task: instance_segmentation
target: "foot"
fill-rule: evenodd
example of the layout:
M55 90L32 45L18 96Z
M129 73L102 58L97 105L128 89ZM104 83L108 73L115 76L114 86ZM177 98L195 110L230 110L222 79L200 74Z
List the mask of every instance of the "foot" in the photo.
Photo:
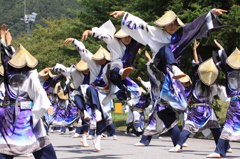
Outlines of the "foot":
M73 138L77 138L81 135L77 133L76 133L71 137Z
M117 97L115 94L109 94L103 99L102 103L104 106L108 104L111 100Z
M230 147L227 151L227 153L232 153L232 149Z
M134 146L146 146L142 143L138 142L139 143L134 144Z
M129 134L126 130L125 133L125 135L128 135Z
M138 132L142 132L143 131L139 126L137 129Z
M93 140L92 135L88 135L87 140L92 140L92 138Z
M64 135L65 133L64 132L60 132L59 135Z
M84 111L84 120L87 121L89 120L90 122L91 117L87 111L85 109Z
M75 131L70 131L69 134L73 134L74 132Z
M99 122L102 120L102 113L100 111L96 109L95 113L96 117L96 121Z
M206 156L208 157L205 158L221 158L221 155L218 153L214 153L216 152L212 153Z
M133 68L132 67L128 67L124 69L122 74L121 77L123 79L125 79L133 70Z
M113 140L118 140L118 139L116 135L113 135Z
M89 144L87 142L86 137L87 139L87 134L83 134L81 140L80 141L84 147L89 147Z
M175 147L169 150L167 151L169 152L173 152L178 153L182 150L180 148L182 147L180 145L176 145Z
M185 77L187 75L185 74L176 66L172 66L173 78L174 79L178 79L182 77Z
M136 137L137 135L133 133L130 133L130 136Z
M101 151L100 140L98 140L97 138L93 140L94 148L95 146L96 151Z
M102 138L107 136L103 133L101 135Z
M82 139L80 141L84 147L89 147L89 144L85 141Z
M185 143L181 146L184 147L188 147L188 144Z
M27 153L29 154L25 154L25 157L33 157L33 154L31 153Z
M158 139L162 140L164 139L160 136L159 135Z

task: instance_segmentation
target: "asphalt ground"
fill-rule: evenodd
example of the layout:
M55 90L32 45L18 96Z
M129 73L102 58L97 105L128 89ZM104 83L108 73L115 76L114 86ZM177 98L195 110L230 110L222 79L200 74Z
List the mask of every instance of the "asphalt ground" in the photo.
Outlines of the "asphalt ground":
M124 132L117 132L118 140L113 140L113 137L106 137L102 138L101 143L101 147L103 149L99 152L96 151L92 142L92 140L88 140L89 147L83 147L80 142L79 143L80 138L72 138L68 131L65 135L60 135L56 133L50 133L49 138L53 145L58 159L204 159L209 154L213 152L215 148L214 140L191 138L187 140L188 147L184 147L180 153L171 153L167 151L174 146L173 145L169 136L164 136L163 134L163 139L161 140L154 136L149 146L139 147L132 146L136 143L140 140L140 137L133 137L129 135L125 135ZM240 142L230 142L231 148L232 146L233 153L228 153L226 158L233 159L240 159ZM34 157L19 156L14 159L23 159L25 158L30 159L34 159Z

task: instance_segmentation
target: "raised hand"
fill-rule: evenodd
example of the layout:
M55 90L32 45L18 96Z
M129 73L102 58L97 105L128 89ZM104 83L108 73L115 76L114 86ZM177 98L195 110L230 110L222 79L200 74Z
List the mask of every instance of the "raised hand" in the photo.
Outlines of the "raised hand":
M195 40L194 39L194 44L193 49L195 49L196 50L200 44L200 42L198 42Z
M223 49L223 47L220 43L219 44L215 38L214 40L215 44L220 48L218 49Z
M10 44L11 46L12 38L9 28L6 32L6 43L9 47Z
M141 77L138 76L137 80L138 78L138 81L142 82L140 81L142 81Z
M87 30L83 32L85 33L82 34L81 42L82 40L82 42L88 38L88 35L92 35L92 31L91 30Z
M229 12L226 10L220 9L216 9L212 11L212 13L218 16L223 14L224 13Z
M110 14L111 15L115 18L117 18L123 16L124 16L125 12L126 11L115 11Z
M68 44L70 41L71 43L74 38L68 38L62 43L64 44Z
M152 59L150 55L146 49L145 51L145 55L149 62L150 61L152 60Z

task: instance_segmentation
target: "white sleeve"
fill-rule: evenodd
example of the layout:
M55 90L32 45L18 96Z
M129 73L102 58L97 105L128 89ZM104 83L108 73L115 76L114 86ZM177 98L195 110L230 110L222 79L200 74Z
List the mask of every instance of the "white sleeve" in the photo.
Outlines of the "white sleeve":
M149 45L150 48L153 53L153 56L158 52L161 47L166 46L170 44L171 36L170 34L169 34L165 31L157 27L153 26L149 26L146 22L139 18L131 14L126 12L122 20L122 30L128 34L134 39L140 43L144 45Z
M218 95L221 100L226 102L230 102L230 99L227 95L226 91L226 87L224 86L219 85L217 89L218 91Z
M35 69L31 74L30 73L29 80L25 83L25 87L27 87L27 91L30 98L31 99L33 100L34 105L32 109L32 114L33 126L35 126L40 119L51 105L51 103L45 91L40 83L37 72Z
M151 85L149 81L147 82L146 82L142 80L141 79L141 83L147 90L149 94L151 91Z
M82 60L85 62L89 63L91 60L92 62L92 58L93 54L85 48L85 45L81 42L76 39L75 39L72 41L74 45L80 54Z
M106 42L110 40L114 39L114 34L116 31L116 30L112 22L110 21L112 20L109 20L103 24L99 27L96 27L92 28L92 36L101 40L104 40Z

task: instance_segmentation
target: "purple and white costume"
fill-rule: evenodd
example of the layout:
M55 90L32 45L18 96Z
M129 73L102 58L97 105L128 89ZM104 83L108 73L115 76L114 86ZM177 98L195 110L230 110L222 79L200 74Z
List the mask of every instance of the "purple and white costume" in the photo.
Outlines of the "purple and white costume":
M10 46L6 46L1 40L2 45L1 46L2 60L5 72L4 75L4 80L6 93L5 94L6 98L4 113L5 118L3 119L2 126L0 132L0 154L15 155L25 154L29 153L33 153L42 149L51 144L46 134L41 118L50 106L51 104L43 88L42 87L38 78L38 74L36 70L24 72L17 72L15 68L11 67L7 62L11 59L11 55L16 51ZM22 82L20 86L16 87L15 82L20 80L19 78L21 76ZM18 101L16 106L16 100Z

